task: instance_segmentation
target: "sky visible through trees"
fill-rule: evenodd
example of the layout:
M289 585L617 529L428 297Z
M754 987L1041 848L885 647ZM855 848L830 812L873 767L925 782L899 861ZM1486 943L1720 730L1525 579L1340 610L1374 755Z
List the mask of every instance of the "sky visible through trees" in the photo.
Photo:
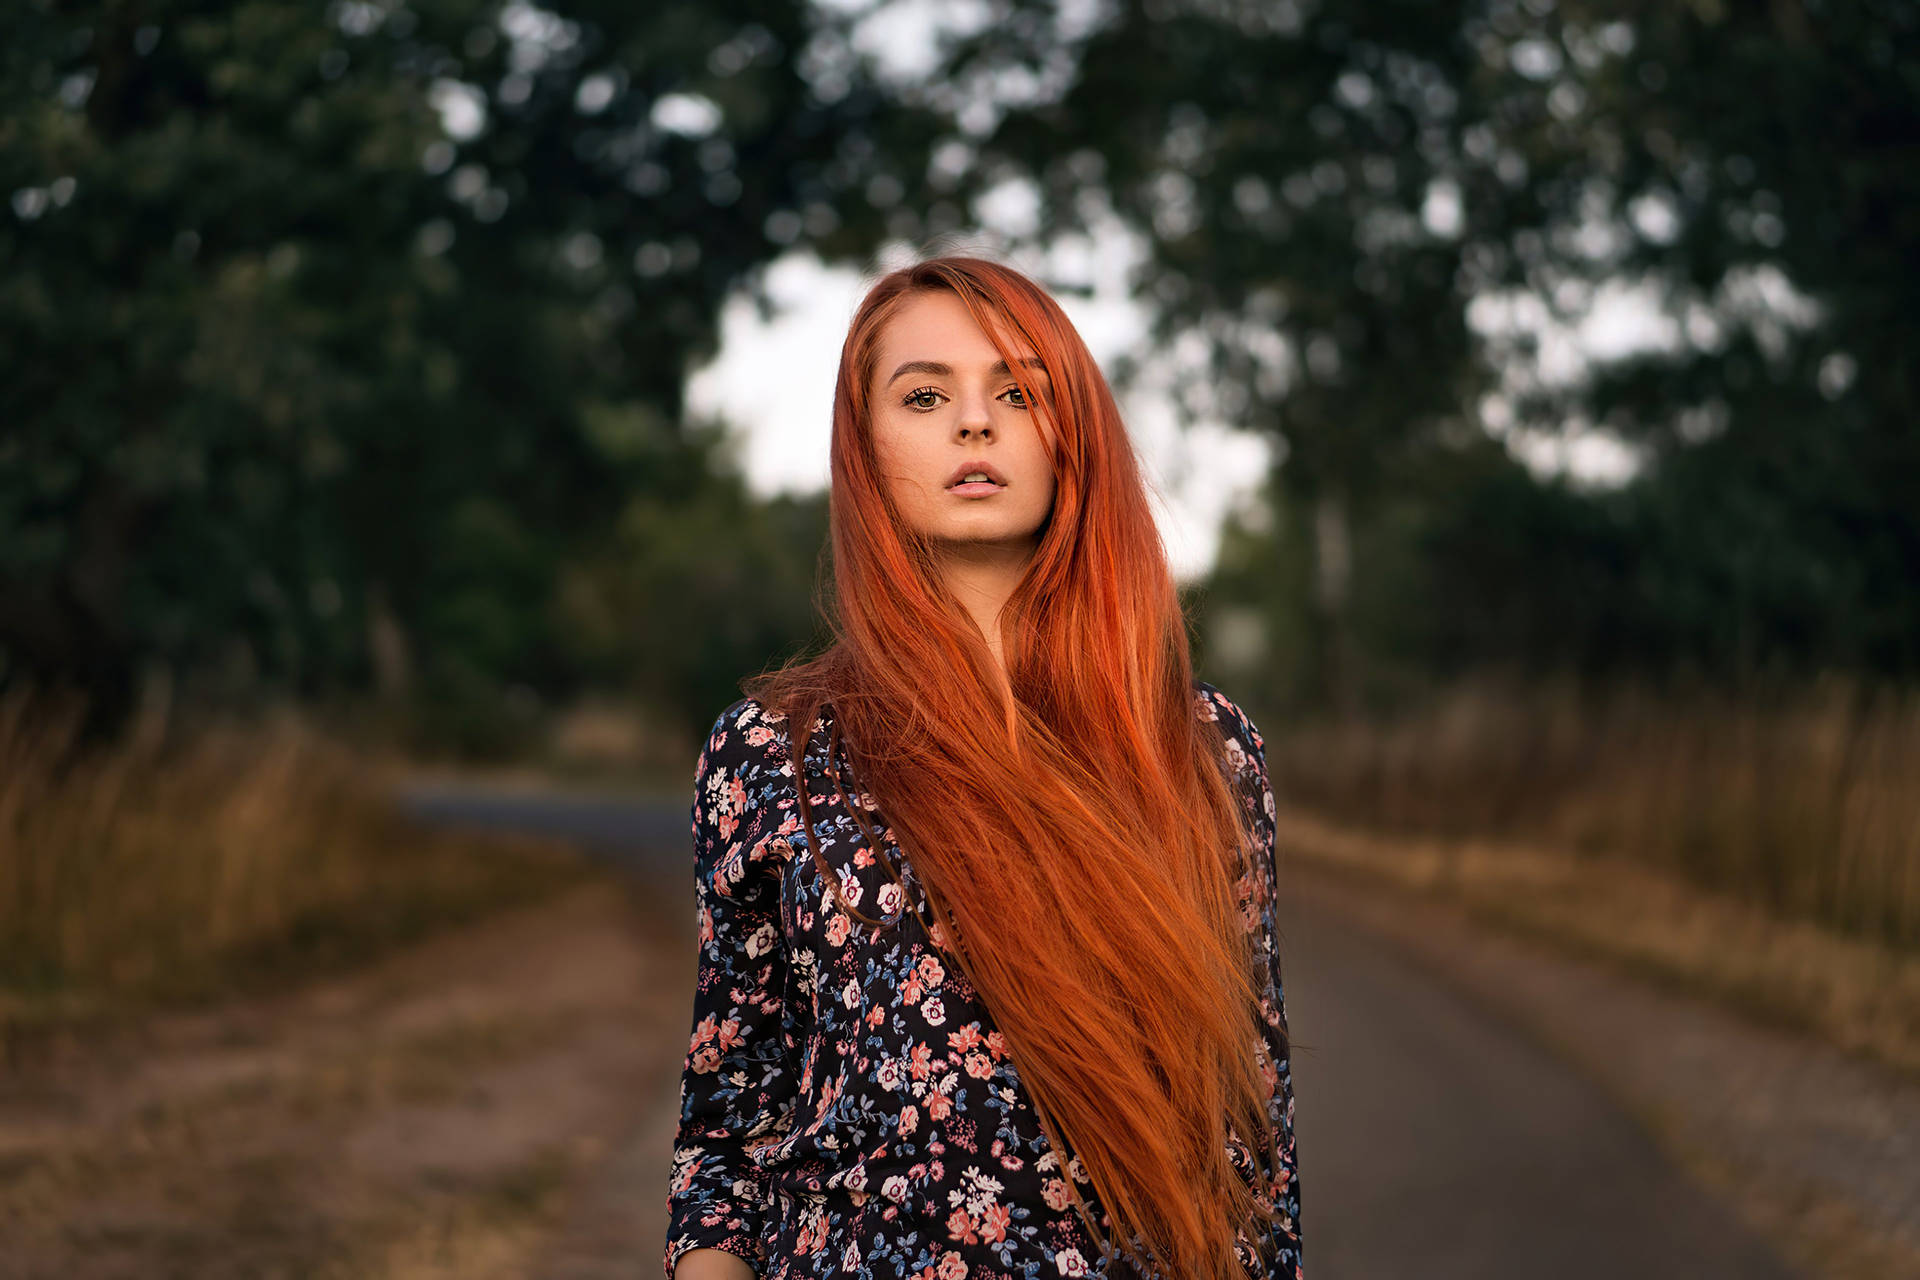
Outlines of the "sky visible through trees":
M1237 612L1274 696L1356 708L1383 689L1495 668L1749 683L1839 670L1904 681L1920 666L1913 343L1920 80L1915 6L1884 0L1590 4L1577 0L1485 0L1458 6L1181 0L678 4L157 0L18 8L0 52L0 681L71 682L93 691L109 726L157 684L199 698L382 696L414 706L432 730L481 747L511 741L518 715L601 688L691 718L739 675L807 640L822 501L740 476L717 415L784 442L813 392L769 367L763 419L741 377L687 399L687 378L715 362L729 299L755 308L796 258L843 274L968 231L1072 293L1097 265L1106 293L1070 299L1155 451L1203 456L1186 479L1168 462L1174 530L1237 506L1203 590L1213 612ZM1570 449L1614 481L1595 488L1553 474ZM1210 557L1176 535L1175 560L1196 573ZM686 638L688 610L717 621L700 646Z

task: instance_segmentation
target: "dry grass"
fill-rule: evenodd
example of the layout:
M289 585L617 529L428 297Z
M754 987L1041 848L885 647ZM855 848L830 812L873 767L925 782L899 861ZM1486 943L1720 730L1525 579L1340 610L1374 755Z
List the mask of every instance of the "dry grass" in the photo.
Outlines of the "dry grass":
M1562 688L1463 687L1424 711L1390 723L1308 728L1269 735L1269 759L1283 804L1378 832L1462 840L1496 840L1644 867L1785 920L1810 921L1838 933L1904 949L1920 947L1920 736L1920 692L1866 689L1833 680L1808 689L1741 701L1705 694L1684 698L1627 688L1583 696Z
M1758 907L1696 888L1670 875L1625 862L1601 862L1519 845L1489 841L1385 836L1282 811L1276 836L1282 859L1295 858L1461 903L1476 916L1661 982L1733 1005L1764 1021L1810 1032L1837 1046L1920 1079L1920 956L1844 935L1809 921L1785 921Z
M482 837L421 829L386 801L368 762L290 713L251 723L211 724L164 739L134 735L111 748L72 752L82 708L15 690L0 700L0 1041L11 1053L48 1028L116 1017L131 1008L261 990L299 976L350 966L399 943L507 903L526 901L576 880L584 869L576 853L530 840Z

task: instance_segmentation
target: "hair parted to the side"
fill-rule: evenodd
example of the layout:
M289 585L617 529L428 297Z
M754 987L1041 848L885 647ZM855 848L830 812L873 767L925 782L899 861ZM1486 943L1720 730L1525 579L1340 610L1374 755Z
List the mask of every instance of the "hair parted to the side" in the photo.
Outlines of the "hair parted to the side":
M1196 716L1184 616L1130 440L1108 383L1057 302L1025 274L983 257L939 255L878 278L856 311L842 351L833 406L830 512L831 579L820 596L834 640L824 651L749 680L746 691L788 718L802 816L822 881L838 889L813 837L803 769L807 738L824 703L855 779L834 782L851 800L866 790L893 831L933 909L928 928L949 947L1004 1035L1083 1221L1101 1247L1176 1280L1231 1280L1247 1273L1234 1248L1240 1228L1257 1245L1279 1199L1260 1159L1250 1186L1227 1157L1228 1123L1260 1153L1275 1148L1258 1062L1256 958L1234 891L1255 852L1244 809L1228 783L1218 728ZM1048 439L1056 474L1055 504L1027 571L1001 614L1009 702L979 629L942 585L931 545L903 522L878 469L868 400L880 332L906 299L929 289L956 293L1006 359ZM1077 1154L1112 1229L1103 1232L1064 1164ZM1020 342L1043 359L1052 390L1022 372ZM877 857L899 879L875 833L867 833Z

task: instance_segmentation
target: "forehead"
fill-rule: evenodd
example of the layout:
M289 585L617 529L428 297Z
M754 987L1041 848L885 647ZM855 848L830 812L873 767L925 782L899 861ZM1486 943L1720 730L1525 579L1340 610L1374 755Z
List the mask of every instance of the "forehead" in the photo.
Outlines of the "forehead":
M991 365L1001 356L963 301L950 290L942 289L911 294L884 324L878 337L875 377L882 377L900 361L918 359L936 360L959 367ZM1027 344L1008 338L1015 357L1035 355Z

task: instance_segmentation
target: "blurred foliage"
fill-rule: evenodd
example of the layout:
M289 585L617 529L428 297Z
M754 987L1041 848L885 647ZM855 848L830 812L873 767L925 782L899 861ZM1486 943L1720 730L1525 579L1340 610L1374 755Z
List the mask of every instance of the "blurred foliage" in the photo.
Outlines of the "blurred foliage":
M129 0L16 8L0 47L0 190L11 195L0 242L0 678L74 682L93 692L101 726L122 719L146 672L177 672L183 691L217 699L277 685L311 697L367 686L417 695L455 721L479 707L565 695L583 674L568 662L555 593L569 566L604 549L630 508L710 510L708 452L688 441L680 410L683 376L715 349L718 304L791 243L863 248L875 233L834 206L881 147L913 148L920 117L880 98L851 64L828 89L799 69L832 53L831 34L799 0L732 0L696 6L569 3ZM734 542L721 536L706 551L724 561ZM759 650L711 656L751 665Z
M1125 226L1147 251L1136 284L1155 315L1154 361L1169 367L1189 414L1260 429L1279 446L1269 510L1233 532L1208 596L1237 617L1248 673L1290 704L1342 707L1479 666L1696 675L1735 683L1836 667L1910 679L1920 668L1920 521L1910 495L1920 462L1911 284L1920 271L1920 10L1894 0L1676 4L1495 0L1461 6L1116 0L1091 24L1031 2L953 46L956 83L1025 89L954 113L972 132L976 189L1025 180L1038 190L1037 239ZM1545 322L1578 323L1607 287L1637 286L1676 341L1557 379L1541 364L1539 326L1503 327L1488 318L1518 298ZM1489 424L1517 443L1599 426L1639 451L1643 466L1622 492L1594 492L1528 473L1487 440Z
M824 578L828 507L825 493L756 500L735 476L723 472L690 499L650 498L629 503L603 549L567 570L557 602L560 657L601 689L619 691L688 725L710 724L714 711L737 698L743 678L821 638L809 632L817 586Z
M92 689L110 723L162 672L192 697L376 693L412 705L433 738L509 751L554 701L612 686L695 724L748 673L806 641L825 500L756 502L682 403L684 376L714 351L720 307L790 249L843 262L990 219L1036 246L1113 234L1142 252L1134 289L1153 319L1152 344L1113 373L1173 385L1182 412L1266 433L1278 458L1263 509L1231 528L1209 600L1208 652L1277 703L1349 710L1482 668L1751 681L1834 668L1907 679L1920 670L1920 530L1908 493L1920 465L1911 281L1920 275L1920 10L1895 0L1316 4L1310 0L997 0L982 9L774 0L628 5L597 0L39 1L10 9L0 48L0 508L0 680L66 680ZM1560 376L1539 326L1573 324L1622 287L1651 301L1670 341ZM1642 460L1631 481L1610 491L1543 477L1515 460L1532 442L1591 428L1609 432ZM906 33L927 38L905 72L872 55Z

